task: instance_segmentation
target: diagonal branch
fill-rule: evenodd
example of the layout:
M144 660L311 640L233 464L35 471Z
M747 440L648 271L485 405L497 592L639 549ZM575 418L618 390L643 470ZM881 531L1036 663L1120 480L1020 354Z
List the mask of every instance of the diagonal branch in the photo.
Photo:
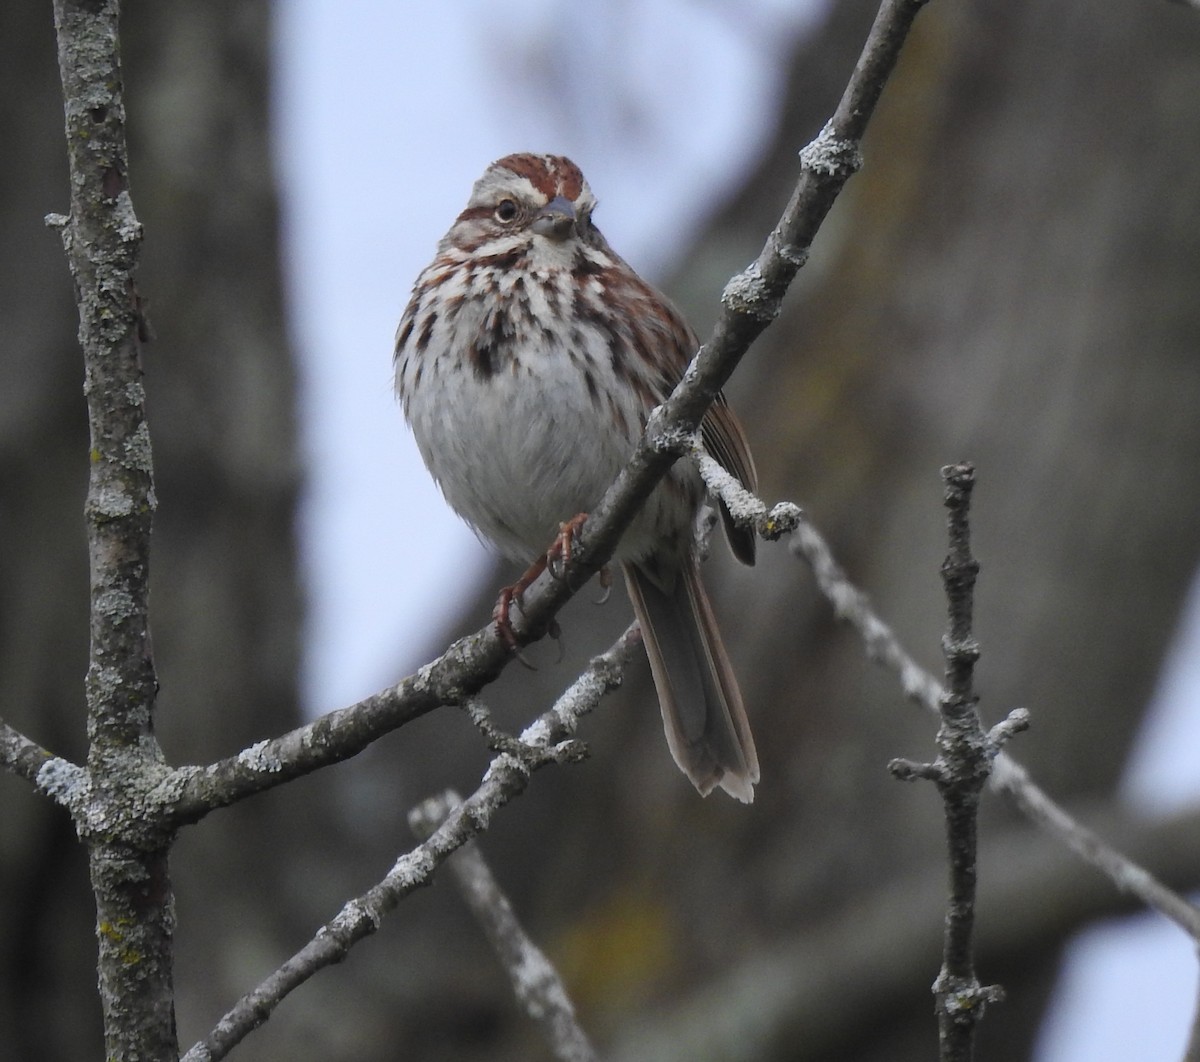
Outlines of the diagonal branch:
M857 64L836 111L816 139L800 152L802 171L785 211L755 261L729 281L722 296L722 308L712 333L671 395L652 415L632 460L590 516L585 532L586 547L568 568L577 583L597 570L610 555L623 528L673 462L685 453L709 406L754 341L778 315L784 295L805 260L817 232L845 184L861 165L861 140L908 33L925 0L884 0ZM558 608L555 596L538 594L529 612L530 631L540 633L545 623L542 608Z
M1034 783L1023 766L1002 751L994 762L991 783L996 790L1005 794L1031 821L1056 838L1077 856L1102 872L1122 892L1135 897L1173 922L1200 944L1200 909L1158 880L1155 876L1077 821Z
M1002 750L993 760L990 787L1008 796L1026 816L1110 879L1121 891L1134 895L1200 942L1200 912L1143 868L1106 843L1070 815L1030 778L1025 768ZM941 684L918 664L899 641L894 631L875 614L866 596L849 582L822 536L805 518L801 518L790 548L808 562L824 595L833 603L836 614L859 632L870 659L899 674L905 695L935 713L944 694Z
M369 890L347 903L309 942L252 991L240 999L204 1040L190 1048L182 1062L214 1062L225 1057L243 1038L266 1021L286 996L322 969L343 959L354 945L377 930L384 916L392 912L404 897L429 881L436 870L450 855L488 827L495 813L525 789L532 771L552 762L578 758L578 744L569 740L581 718L597 705L603 696L619 685L621 674L640 643L640 632L632 624L608 651L594 659L549 710L529 725L516 741L493 759L476 791L454 809L428 839L399 859L385 877Z
M400 682L353 705L328 713L312 722L205 767L191 766L178 768L160 783L158 795L178 825L196 822L208 813L355 755L378 738L441 706L463 703L501 673L509 652L490 626L453 642L443 654Z
M448 861L448 869L462 897L480 925L509 976L515 994L523 1010L538 1027L556 1059L562 1062L596 1062L596 1053L576 1017L575 1010L560 975L550 960L525 931L476 844L470 841ZM462 802L455 792L447 791L422 803L409 812L409 824L419 838L427 837Z
M835 615L859 632L867 658L898 675L905 696L937 715L946 692L941 682L919 665L900 641L893 629L876 614L867 595L850 582L825 539L798 507L785 502L771 508L726 475L714 461L702 454L697 461L710 491L720 496L738 517L769 538L792 530L790 549L810 566L822 594L831 602ZM1032 821L1110 879L1118 889L1137 898L1178 925L1200 943L1200 910L1072 817L1030 778L1026 769L1002 750L993 759L989 785L1007 796ZM1009 736L1013 726L1021 726L1022 717L1017 709L994 733L998 739Z
M90 771L72 761L56 756L0 719L0 764L32 784L40 792L70 813L77 823L84 823L93 795Z
M715 329L665 403L653 412L631 460L588 519L581 543L557 578L546 572L525 595L524 607L511 625L520 646L542 637L567 599L610 559L622 533L673 463L685 454L705 412L753 342L777 316L785 292L805 260L818 229L844 185L861 164L860 145L868 123L913 22L926 0L885 0L837 109L818 137L800 153L801 174L781 219L755 261L727 284ZM175 804L174 821L180 825L298 776L353 756L377 738L424 713L480 691L512 659L512 651L491 625L453 644L445 654L393 688L209 767L184 767L162 782L159 797Z
M0 764L36 786L39 785L39 774L43 767L57 759L53 754L27 737L19 731L0 719Z

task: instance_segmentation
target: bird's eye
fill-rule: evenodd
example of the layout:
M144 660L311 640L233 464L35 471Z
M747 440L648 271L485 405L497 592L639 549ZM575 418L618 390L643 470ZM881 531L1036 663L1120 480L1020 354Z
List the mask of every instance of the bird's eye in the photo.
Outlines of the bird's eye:
M517 205L513 199L505 198L500 201L495 208L494 215L500 222L507 223L512 221L517 217L519 210Z

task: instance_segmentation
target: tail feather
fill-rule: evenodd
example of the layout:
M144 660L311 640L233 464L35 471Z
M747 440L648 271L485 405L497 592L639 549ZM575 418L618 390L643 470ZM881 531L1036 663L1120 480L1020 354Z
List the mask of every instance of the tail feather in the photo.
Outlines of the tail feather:
M661 708L667 741L674 760L703 796L718 786L740 801L752 802L754 785L760 779L757 755L736 679L724 649L709 600L700 580L697 560L690 556L669 590L644 568L630 563L623 564L628 590L640 624Z

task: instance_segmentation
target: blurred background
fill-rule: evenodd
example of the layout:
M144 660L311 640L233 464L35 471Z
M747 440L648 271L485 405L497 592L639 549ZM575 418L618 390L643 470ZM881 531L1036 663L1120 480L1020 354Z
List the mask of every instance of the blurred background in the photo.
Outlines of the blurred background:
M705 335L726 278L756 255L797 177L797 153L833 110L875 13L874 1L611 0L581 9L557 0L408 5L320 0L128 3L124 41L134 203L147 232L140 281L158 339L145 353L158 491L152 590L161 741L172 763L204 763L378 690L486 620L497 587L513 578L447 511L421 466L391 395L391 336L414 279L489 160L525 148L571 154L602 201L597 219L615 248L676 298ZM965 457L979 466L974 517L982 710L990 722L1024 704L1035 725L1012 749L1054 796L1177 887L1200 882L1198 605L1188 603L1200 542L1200 18L1184 6L1131 0L983 0L926 9L869 134L865 167L839 200L778 322L754 348L728 390L756 449L765 499L799 501L908 647L938 673L944 608L937 571L945 551L939 466ZM587 763L541 773L481 844L519 914L568 979L584 1024L608 1058L913 1061L936 1052L930 988L939 960L944 875L940 804L932 787L893 782L886 761L931 756L934 728L834 621L807 571L779 544L742 570L718 546L706 570L758 737L763 778L753 807L698 797L670 762L644 667L585 726ZM0 5L0 124L10 161L0 172L0 587L0 711L53 751L82 758L87 572L82 520L87 440L71 285L58 240L41 218L67 205L66 167L50 4ZM411 724L353 761L216 815L182 835L173 859L178 919L178 1023L185 1048L409 846L406 809L449 784L470 791L488 756L462 714L447 709ZM981 1061L1179 1058L1197 995L1194 951L1182 934L1132 906L994 799L985 810L979 972L1009 993L980 1028ZM347 962L299 989L236 1055L265 1060L515 1060L547 1057L452 888L441 882L408 900ZM86 862L66 818L0 774L0 1042L12 1060L97 1058L101 1043ZM564 657L537 646L538 672L510 669L487 699L513 728L537 713L630 618L622 594L600 609L586 590L564 615Z

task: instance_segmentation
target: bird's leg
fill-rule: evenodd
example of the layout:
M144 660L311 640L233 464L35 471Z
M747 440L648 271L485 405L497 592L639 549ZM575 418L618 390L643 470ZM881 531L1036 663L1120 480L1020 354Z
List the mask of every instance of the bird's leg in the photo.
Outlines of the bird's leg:
M547 565L552 576L557 579L561 579L566 566L570 562L576 540L588 517L587 513L581 512L559 526L559 532L546 555Z
M546 569L548 561L548 553L537 558L514 584L504 587L500 593L493 611L493 618L499 637L516 655L521 662L527 666L532 666L522 656L520 646L513 631L511 621L511 609L514 603L519 608L523 608L523 596L525 592Z
M493 618L499 636L525 666L533 667L522 655L511 622L512 605L523 609L523 595L544 571L549 570L554 578L561 579L566 565L570 562L577 537L587 518L587 513L580 513L560 525L558 534L546 553L535 560L515 583L501 590L493 612ZM551 621L548 632L557 641L561 632L556 622ZM602 573L602 586L611 587L611 579L606 567Z

